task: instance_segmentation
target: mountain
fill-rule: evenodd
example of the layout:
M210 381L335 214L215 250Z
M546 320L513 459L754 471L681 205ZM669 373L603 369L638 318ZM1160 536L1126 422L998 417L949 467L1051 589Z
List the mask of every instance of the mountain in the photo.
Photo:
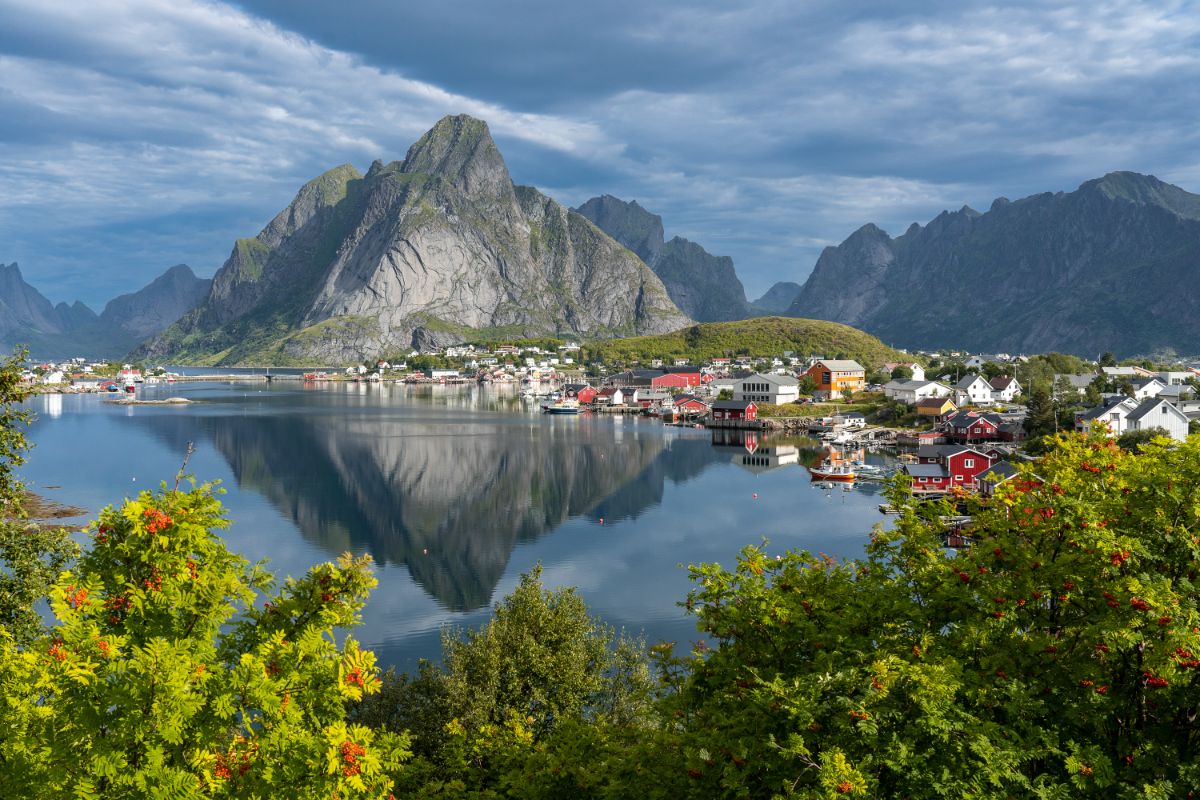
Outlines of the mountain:
M765 294L753 301L753 305L770 314L781 314L787 311L802 289L801 285L793 282L777 282L767 290Z
M365 176L346 164L313 179L255 238L238 240L202 305L138 350L138 357L200 363L332 363L495 336L563 335L593 337L666 332L690 322L670 300L662 283L640 260L585 219L532 188L515 186L485 123L467 116L445 117L410 148L403 162L375 162Z
M23 279L18 264L0 265L0 352L9 352L19 345L28 346L33 357L52 359L80 356L98 358L120 358L148 336L160 333L187 311L195 307L207 292L211 281L197 278L185 264L173 267L140 291L111 300L99 316L82 302L53 304Z
M729 257L711 255L699 245L679 236L664 242L664 230L661 217L646 210L635 201L626 202L609 194L588 200L576 210L641 258L662 281L672 301L683 311L697 321L707 322L743 319L755 313L746 300L744 289Z
M1091 355L1104 350L1123 356L1166 350L1197 353L1200 329L1200 197L1151 176L1116 171L1068 193L1040 194L1013 202L999 197L985 214L966 207L956 212L943 212L925 226L915 224L895 239L874 225L865 225L836 247L826 249L787 314L833 320L859 327L899 346L926 348L952 347L986 351L1035 352L1054 350Z
M187 264L179 264L174 266L137 292L121 295L108 302L100 316L102 321L122 329L139 341L162 332L188 312L195 308L204 300L211 288L212 280L198 278Z
M908 356L885 345L875 337L845 325L821 320L780 317L761 317L747 320L700 324L665 335L621 339L594 344L588 348L597 357L609 363L664 358L685 357L695 362L718 357L746 354L754 356L772 356L789 349L800 356L819 355L829 358L851 358L870 368L886 362L904 360Z

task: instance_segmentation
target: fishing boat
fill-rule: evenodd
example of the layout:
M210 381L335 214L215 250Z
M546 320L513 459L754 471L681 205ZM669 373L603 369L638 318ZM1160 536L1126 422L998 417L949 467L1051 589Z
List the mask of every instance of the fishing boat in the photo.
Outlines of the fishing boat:
M823 481L853 482L857 476L853 466L843 462L835 463L826 459L819 467L810 467L809 472L814 480Z
M543 411L550 414L571 415L580 414L583 410L578 401L573 399L564 399L543 406Z

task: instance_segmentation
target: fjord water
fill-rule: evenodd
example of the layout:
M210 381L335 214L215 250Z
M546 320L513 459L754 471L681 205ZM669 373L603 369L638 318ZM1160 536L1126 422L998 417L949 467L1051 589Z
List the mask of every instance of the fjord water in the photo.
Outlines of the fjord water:
M812 485L804 466L821 458L814 446L748 442L737 432L671 427L646 418L588 414L578 417L545 416L510 388L344 383L281 383L217 382L148 386L138 392L145 400L180 395L199 402L185 406L120 406L96 395L42 395L30 401L38 418L29 431L35 448L21 474L31 489L51 499L87 508L90 513L175 477L190 441L196 446L187 470L200 481L220 480L232 525L223 534L232 549L253 560L267 559L276 576L300 575L310 566L348 551L373 555L379 581L355 636L378 653L381 661L405 670L439 654L439 630L445 623L479 625L524 572L540 561L547 586L576 585L591 609L611 624L656 640L684 642L699 638L693 621L679 606L689 588L686 564L717 561L731 567L740 547L770 539L769 552L800 548L842 557L860 554L873 525L880 522L879 495L865 488L826 491Z

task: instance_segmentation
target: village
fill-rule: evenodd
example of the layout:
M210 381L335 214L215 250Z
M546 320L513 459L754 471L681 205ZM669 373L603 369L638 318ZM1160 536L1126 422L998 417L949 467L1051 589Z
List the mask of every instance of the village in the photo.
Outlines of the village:
M1011 356L1004 354L916 353L911 361L864 365L855 360L783 352L768 356L721 356L694 365L688 358L650 359L648 365L596 363L579 343L554 343L447 347L434 354L411 351L405 359L378 359L337 371L298 371L180 376L165 369L91 362L84 358L32 365L21 374L24 381L49 391L96 392L132 391L144 383L211 378L254 380L350 381L371 383L512 385L533 406L552 412L647 415L671 424L754 432L766 455L766 437L774 433L809 435L830 447L834 455L815 473L835 482L855 473L839 465L836 448L894 448L907 454L899 469L911 479L914 494L940 495L955 490L988 492L984 477L1012 476L1027 439L1057 430L1086 430L1098 425L1114 437L1161 434L1180 442L1200 426L1200 361L1159 368L1073 361L1092 371L1053 374L1039 403L1050 403L1049 415L1036 420L1039 394L1021 383L1048 382L1041 356Z

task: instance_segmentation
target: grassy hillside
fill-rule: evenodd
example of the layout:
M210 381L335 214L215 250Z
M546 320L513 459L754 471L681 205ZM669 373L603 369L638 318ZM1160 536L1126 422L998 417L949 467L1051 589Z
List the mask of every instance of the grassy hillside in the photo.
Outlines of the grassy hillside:
M871 368L888 361L906 360L910 357L885 345L877 338L851 327L833 322L775 316L728 322L698 324L669 334L591 342L587 345L588 354L609 363L626 361L684 357L695 361L724 356L775 356L791 350L799 356L817 354L829 358L852 358Z

